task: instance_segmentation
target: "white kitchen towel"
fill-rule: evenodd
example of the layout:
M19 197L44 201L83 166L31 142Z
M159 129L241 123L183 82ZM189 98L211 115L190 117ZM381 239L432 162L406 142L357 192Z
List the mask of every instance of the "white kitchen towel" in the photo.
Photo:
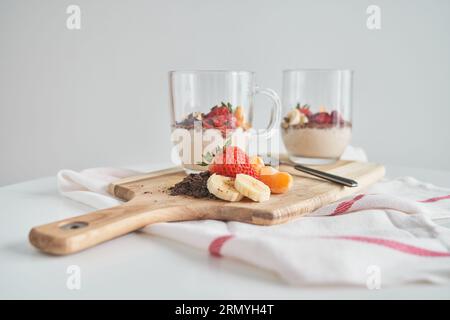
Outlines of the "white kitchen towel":
M304 285L345 284L375 288L397 284L415 282L450 283L450 230L436 223L439 219L450 218L450 189L440 188L408 177L381 181L362 193L321 208L310 214L285 224L272 226L258 226L235 222L225 222L212 220L155 224L146 227L141 231L173 239L198 248L213 255L234 258L274 272L287 282L294 285ZM122 203L107 194L107 186L111 181L139 173L131 170L108 168L98 168L77 172L65 169L58 173L58 185L62 195L97 208L104 208Z

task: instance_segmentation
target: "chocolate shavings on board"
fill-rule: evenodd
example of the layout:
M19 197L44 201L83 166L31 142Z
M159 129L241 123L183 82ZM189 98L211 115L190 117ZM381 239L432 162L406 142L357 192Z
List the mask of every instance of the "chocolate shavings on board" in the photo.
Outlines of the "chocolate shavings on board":
M190 174L186 177L180 182L176 184L172 187L168 189L170 195L184 195L191 196L197 198L201 198L218 199L214 195L209 192L207 188L207 181L211 174L209 171L205 171L198 174Z

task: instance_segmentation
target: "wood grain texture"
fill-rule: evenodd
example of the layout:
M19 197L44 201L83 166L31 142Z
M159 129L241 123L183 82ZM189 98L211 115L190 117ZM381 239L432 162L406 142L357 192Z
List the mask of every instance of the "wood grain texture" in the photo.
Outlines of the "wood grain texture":
M94 212L33 228L30 232L29 239L34 246L45 252L58 255L74 253L141 228L152 223L193 220L212 219L228 221L238 221L261 225L272 225L286 222L350 195L373 184L384 176L385 170L382 165L347 161L340 161L334 164L320 167L319 169L359 181L359 187L351 188L340 186L299 172L288 166L281 166L280 170L289 172L295 177L292 189L287 194L272 195L268 202L256 203L248 199L233 203L219 200L198 199L182 196L169 196L167 189L183 179L185 174L179 167L120 180L110 184L109 192L126 202L119 206Z

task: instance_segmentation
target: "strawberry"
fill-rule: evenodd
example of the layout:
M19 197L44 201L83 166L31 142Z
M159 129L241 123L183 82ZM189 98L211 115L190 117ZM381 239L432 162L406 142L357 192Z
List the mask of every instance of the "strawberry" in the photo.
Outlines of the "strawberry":
M336 124L343 125L344 124L344 120L342 116L338 111L334 110L331 113L331 122L332 124Z
M318 124L330 124L332 119L330 114L326 112L317 112L319 113L315 113L312 117L313 122L317 123Z
M220 130L223 136L226 136L226 132L228 129L232 130L236 128L237 124L236 123L236 118L232 111L231 104L222 103L222 105L213 107L208 114L204 115L203 120L203 126L205 129L214 128Z
M312 113L310 109L309 105L306 104L301 107L300 108L300 103L299 105L298 103L297 108L300 112L308 117L309 117L313 114Z
M216 106L211 109L209 113L205 116L206 118L210 118L218 116L228 116L226 115L230 114L230 110L227 106L223 105L221 106Z
M221 175L231 177L236 177L236 175L241 173L249 175L258 179L258 175L250 161L249 157L243 150L238 147L234 146L225 147L225 148L217 154L209 166L209 171Z
M223 126L226 123L228 118L227 115L219 115L211 118L213 124L215 128Z

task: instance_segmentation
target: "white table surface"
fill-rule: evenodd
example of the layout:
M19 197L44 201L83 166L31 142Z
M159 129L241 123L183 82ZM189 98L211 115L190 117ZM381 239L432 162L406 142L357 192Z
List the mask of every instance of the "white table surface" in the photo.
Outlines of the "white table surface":
M168 239L137 233L130 234L74 255L59 257L49 256L38 252L28 243L27 236L31 227L93 210L88 207L64 198L57 193L55 177L48 177L0 188L0 235L1 239L0 256L0 299L45 299L49 298L64 299L235 299L393 299L401 298L422 299L450 298L450 285L443 286L429 285L412 285L371 290L364 287L293 287L285 284L274 274L232 259L210 257L207 253ZM392 177L408 175L444 187L450 187L450 172L391 166L387 166L387 176ZM68 276L66 272L69 265L78 265L81 269L81 290L69 290L66 285ZM166 166L159 164L151 168L161 168Z

